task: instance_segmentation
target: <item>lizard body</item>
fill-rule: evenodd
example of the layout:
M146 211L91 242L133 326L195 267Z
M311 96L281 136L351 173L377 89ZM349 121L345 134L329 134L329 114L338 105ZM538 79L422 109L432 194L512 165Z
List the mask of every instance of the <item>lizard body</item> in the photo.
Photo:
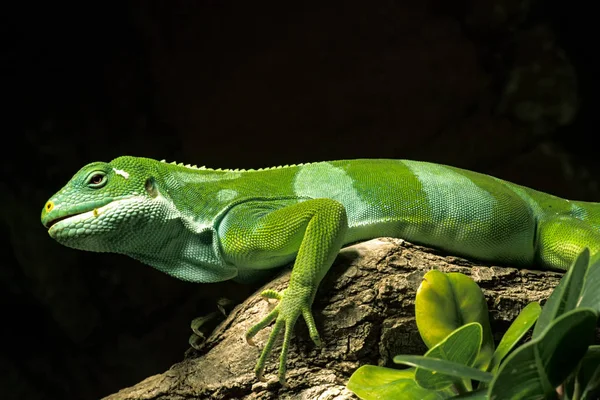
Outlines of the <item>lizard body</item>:
M41 218L51 237L67 246L83 250L125 254L180 279L197 282L213 282L233 279L248 281L262 276L265 270L282 266L294 261L289 287L281 293L268 292L265 296L281 300L272 312L247 333L248 340L274 320L275 324L256 367L256 374L260 376L275 339L284 328L284 341L280 359L279 378L283 382L287 352L294 323L301 316L305 319L312 339L319 345L319 337L311 312L311 305L319 284L343 245L380 236L399 237L412 242L438 248L459 256L522 267L533 266L543 269L566 269L585 246L594 254L600 250L600 204L567 200L483 174L443 165L417 161L373 159L331 161L251 170L225 170L195 167L144 158L124 156L107 163L99 162L86 165L44 205Z

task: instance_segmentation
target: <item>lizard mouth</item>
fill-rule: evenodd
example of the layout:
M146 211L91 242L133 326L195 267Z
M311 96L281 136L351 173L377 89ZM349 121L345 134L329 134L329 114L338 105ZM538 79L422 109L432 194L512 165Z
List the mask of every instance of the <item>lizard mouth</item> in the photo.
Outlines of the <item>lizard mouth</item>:
M49 229L54 225L59 222L84 213L86 212L78 212L80 213L75 213L68 215L62 216L46 222L45 226L48 230Z
M44 218L48 218L48 216L42 218L42 222L44 226L48 229L52 228L53 226L62 221L89 213L91 215L98 216L96 211L101 209L109 204L115 200L112 198L108 198L97 201L83 203L57 212L56 211L56 215L51 218L45 221Z

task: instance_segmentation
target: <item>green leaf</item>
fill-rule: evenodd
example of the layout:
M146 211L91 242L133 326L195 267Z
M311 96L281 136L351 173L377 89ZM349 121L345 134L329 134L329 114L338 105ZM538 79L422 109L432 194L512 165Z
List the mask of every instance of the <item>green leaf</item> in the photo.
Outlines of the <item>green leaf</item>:
M487 304L479 286L469 277L460 273L444 273L436 270L432 270L425 274L416 295L415 306L416 321L419 332L426 345L431 348L440 342L456 329L467 323L478 322L482 327L483 331L481 349L475 365L485 368L491 359L494 348L494 343L490 325Z
M600 398L600 346L596 345L597 346L590 346L587 352L583 358L576 374L571 375L566 385L566 392L569 398L575 398L575 391L577 391L578 398L582 400L592 400Z
M581 399L584 400L592 400L600 398L600 357L596 356L593 360L586 362L584 367L582 367L583 375L581 379L582 383L581 385L583 388Z
M591 262L586 274L583 288L581 291L581 297L578 303L578 307L586 307L593 308L598 313L600 313L600 262L599 253Z
M575 308L579 300L580 292L584 285L584 281L589 262L589 258L590 254L588 249L584 247L584 250L579 254L552 293L544 306L536 324L532 335L532 339L537 339L550 324L554 320L561 315Z
M488 367L488 372L496 373L499 367L500 363L526 333L535 323L541 312L541 308L540 304L536 302L532 302L527 305L519 314L510 326L503 336L501 341L493 355L490 365Z
M465 378L479 381L488 382L492 380L493 375L487 372L451 361L415 355L399 355L394 357L393 361L396 363L403 364L426 369L461 378Z
M362 399L367 400L374 400L397 399L418 400L422 399L433 400L440 400L449 397L443 393L421 388L414 380L415 369L411 368L402 370L366 365L359 368L353 373L348 382L347 388L353 392Z
M429 350L424 356L451 361L468 366L472 366L478 354L482 338L482 327L478 322L472 322L457 329L449 335L442 341ZM437 371L431 371L427 369L417 368L415 375L415 381L422 387L434 390L439 390L450 386L461 379L454 376L446 375Z
M583 308L578 308L562 315L550 324L538 338L529 342L512 352L501 366L491 385L489 394L494 400L509 399L544 398L544 396L555 396L555 388L561 384L576 367L586 352L588 347L593 341L597 317L593 309Z
M487 389L482 389L478 390L472 391L462 394L449 398L452 400L462 400L466 399L473 400L486 400L490 399L487 393Z

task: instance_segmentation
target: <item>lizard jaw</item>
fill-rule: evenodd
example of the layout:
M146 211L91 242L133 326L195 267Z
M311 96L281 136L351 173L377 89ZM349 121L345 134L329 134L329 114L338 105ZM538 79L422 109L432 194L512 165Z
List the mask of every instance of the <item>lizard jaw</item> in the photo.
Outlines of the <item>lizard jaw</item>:
M52 220L47 221L45 225L46 228L49 229L57 223L64 220L74 217L78 215L84 214L86 212L78 212L80 213L76 213L56 218Z
M49 230L59 223L68 220L85 215L85 217L89 217L90 212L94 217L98 217L98 210L104 208L115 200L112 198L107 198L97 201L83 203L66 208L65 210L57 211L61 207L60 203L54 207L53 213L58 214L48 219L48 214L42 216L42 224Z
M129 196L119 199L110 199L109 201L92 203L82 206L66 215L61 215L49 220L44 224L48 229L48 234L53 238L60 241L59 239L67 239L71 240L78 236L89 236L95 232L104 231L111 226L115 221L111 220L110 214L113 213L121 207L120 211L115 212L121 216L125 216L130 215L130 211L126 211L128 203L138 203L144 200L144 197L135 195L137 196ZM99 231L96 219L98 219L102 227ZM106 219L108 214L108 224ZM83 233L78 231L83 229ZM101 223L104 219L104 224Z
M61 227L61 225L67 224L88 219L93 216L98 216L98 209L93 209L93 210L75 213L57 218L48 222L47 225L48 231L50 235L54 232Z

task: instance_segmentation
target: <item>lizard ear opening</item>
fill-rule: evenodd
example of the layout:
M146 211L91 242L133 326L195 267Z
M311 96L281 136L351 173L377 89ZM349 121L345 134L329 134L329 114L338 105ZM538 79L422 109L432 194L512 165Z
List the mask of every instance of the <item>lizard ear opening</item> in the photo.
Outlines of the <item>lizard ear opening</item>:
M158 194L158 189L154 177L150 177L146 180L145 185L145 189L149 196L153 198L157 197L159 193Z

